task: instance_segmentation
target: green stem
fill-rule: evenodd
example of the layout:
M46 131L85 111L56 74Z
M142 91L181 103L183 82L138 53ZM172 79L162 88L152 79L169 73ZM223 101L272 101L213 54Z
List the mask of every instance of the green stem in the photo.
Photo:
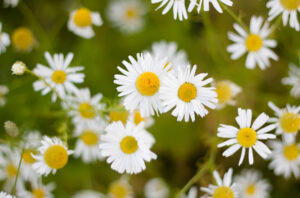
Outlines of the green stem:
M279 28L282 22L282 17L278 17L275 22L273 26L272 25L272 30L271 34L274 34L278 28L278 26Z
M12 191L12 195L15 195L16 191L16 188L19 175L20 171L20 169L22 162L22 158L24 151L24 149L22 149L22 150L19 162L16 176L14 184Z

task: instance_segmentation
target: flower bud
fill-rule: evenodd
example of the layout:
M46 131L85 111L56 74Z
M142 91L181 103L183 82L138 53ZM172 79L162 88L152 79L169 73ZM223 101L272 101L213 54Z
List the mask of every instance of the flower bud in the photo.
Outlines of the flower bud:
M17 137L19 133L19 129L15 123L11 121L6 121L4 124L4 128L6 133L10 136L13 137Z
M26 70L27 67L26 66L22 61L16 61L13 65L11 69L12 70L12 74L15 75L23 75Z

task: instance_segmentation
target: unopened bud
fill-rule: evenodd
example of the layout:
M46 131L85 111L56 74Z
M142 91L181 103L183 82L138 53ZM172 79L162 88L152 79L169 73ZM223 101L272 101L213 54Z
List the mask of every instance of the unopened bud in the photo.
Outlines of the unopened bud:
M15 123L11 121L6 121L4 124L4 128L6 133L12 137L17 137L19 133L19 129Z
M27 67L26 66L22 61L16 61L13 65L11 69L12 70L12 74L15 75L23 75L26 70Z

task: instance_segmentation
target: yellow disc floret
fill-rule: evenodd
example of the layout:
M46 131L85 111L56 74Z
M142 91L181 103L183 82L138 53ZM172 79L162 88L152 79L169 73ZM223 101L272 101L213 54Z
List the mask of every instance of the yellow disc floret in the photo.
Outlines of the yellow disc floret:
M6 168L7 173L9 177L15 177L16 176L18 171L16 167L15 168L14 164L11 163L7 165Z
M38 189L33 189L32 192L33 196L35 197L33 198L44 198L45 197L45 193L43 189L37 188Z
M34 43L34 37L30 29L24 27L20 27L20 28L15 29L12 34L12 43L14 47L18 50L23 51L27 51L31 49Z
M73 20L76 25L80 27L86 27L91 25L92 23L91 11L89 9L85 8L79 8L76 12L74 16Z
M91 119L95 117L95 112L93 106L86 102L84 102L80 104L79 107L79 112L81 116L87 119Z
M113 198L123 198L127 197L129 193L129 189L126 187L128 186L120 182L116 182L112 184L109 189L109 194L112 195Z
M249 195L254 195L256 191L256 186L253 184L249 185L248 185L246 189L246 193Z
M130 136L127 136L123 138L120 144L121 149L124 153L128 154L132 154L132 153L136 152L136 151L138 148L138 143L136 139L134 137Z
M133 20L137 18L138 16L138 10L135 8L128 8L125 13L125 17L123 17L127 20Z
M53 146L49 146L49 148L45 151L44 156L45 163L51 168L55 169L59 169L64 167L67 164L68 160L68 153L64 146L58 145L51 145Z
M255 144L257 140L257 136L256 131L255 131L251 128L244 128L240 129L237 135L237 139L240 145L242 145L242 146L247 148L252 146L255 145Z
M126 124L129 114L128 111L111 111L109 114L110 122L115 122L120 121L124 124Z
M280 118L280 124L283 131L287 133L293 133L298 131L300 124L300 119L298 115L298 114L293 113L289 112L285 112Z
M34 163L36 161L33 157L32 154L34 154L37 152L30 150L25 150L23 153L22 158L25 163L30 164Z
M290 11L294 11L298 9L300 5L300 0L280 0L281 5L287 10Z
M91 130L85 130L81 135L80 137L81 139L86 145L91 146L96 145L98 143L99 139L98 134Z
M157 93L159 89L160 85L160 81L158 77L155 73L151 72L145 72L141 74L140 74L136 81L136 87L137 89L142 95L147 96L151 96Z
M221 104L225 103L231 99L232 95L232 93L229 83L223 82L219 82L221 83L217 83L216 87L217 97L220 104Z
M299 149L297 145L295 144L291 144L293 145L288 145L284 147L283 152L284 155L286 159L291 160L289 161L293 161L297 159L299 155Z
M261 37L259 35L255 34L250 34L247 38L245 43L248 50L249 51L255 51L253 52L260 50L263 45L263 41Z
M60 70L55 70L57 71L54 71L51 78L53 79L51 80L57 84L62 84L66 81L67 75L64 71Z
M134 113L134 123L137 125L141 122L145 120L141 115L140 112L136 111Z
M213 196L213 198L234 198L234 194L232 190L230 190L232 189L226 186L221 186L217 187L214 191Z
M178 92L178 96L181 100L185 102L189 102L195 98L196 98L197 94L197 90L195 86L196 85L194 85L190 83L184 83L179 87Z

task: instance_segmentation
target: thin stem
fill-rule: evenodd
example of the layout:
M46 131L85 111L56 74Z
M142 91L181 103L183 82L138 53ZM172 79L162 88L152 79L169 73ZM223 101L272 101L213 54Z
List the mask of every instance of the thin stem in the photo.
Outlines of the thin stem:
M22 149L22 150L19 162L16 176L14 184L12 191L12 195L15 195L16 191L16 189L18 178L20 172L20 168L22 163L22 158L24 151L24 149Z
M281 25L282 21L282 17L278 17L275 22L273 26L272 25L272 30L271 34L275 33L279 26Z

